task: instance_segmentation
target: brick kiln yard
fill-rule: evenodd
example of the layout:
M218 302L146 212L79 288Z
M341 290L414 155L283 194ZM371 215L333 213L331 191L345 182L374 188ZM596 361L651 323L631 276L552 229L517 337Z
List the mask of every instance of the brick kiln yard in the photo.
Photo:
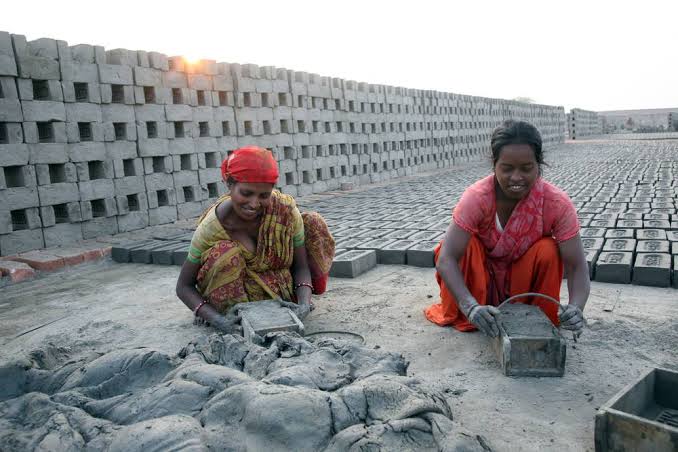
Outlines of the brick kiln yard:
M563 378L505 378L487 340L478 333L464 334L426 322L421 311L438 297L433 269L399 265L380 265L354 279L332 279L327 293L316 300L317 308L306 320L307 331L344 330L363 335L370 350L401 353L410 364L406 374L421 381L420 387L443 394L456 424L484 439L475 445L485 444L495 450L592 450L595 409L650 367L678 368L678 292L675 288L594 282L586 312L588 326L576 345L568 338L566 371ZM4 365L37 349L32 358L50 369L95 353L146 346L172 356L190 342L213 331L193 325L190 313L173 294L179 267L117 263L107 260L44 274L35 280L4 286L0 295L0 365ZM606 240L619 240L610 230L631 229L631 236L623 251L614 247L611 253L624 254L612 276L645 284L676 282L678 244L675 237L678 164L678 141L607 141L570 143L553 148L545 155L550 166L546 171L547 178L567 190L574 199L585 224L584 236L603 239L588 242L595 280ZM400 215L403 223L423 221L427 215L444 217L468 183L487 173L489 165L475 163L429 175L423 175L344 193L316 195L299 200L304 208L321 210L328 218L339 242L380 228L383 224L364 225L341 214L352 209L355 215ZM664 231L650 252L658 255L646 280L634 280L645 245L638 233L644 229ZM128 236L137 239L153 235L149 229ZM634 220L633 226L619 227L618 221ZM11 376L5 369L0 375L5 385ZM8 435L8 424L1 424L0 435ZM567 290L563 286L560 299L567 301ZM649 211L668 212L653 218ZM364 217L364 221L395 221Z

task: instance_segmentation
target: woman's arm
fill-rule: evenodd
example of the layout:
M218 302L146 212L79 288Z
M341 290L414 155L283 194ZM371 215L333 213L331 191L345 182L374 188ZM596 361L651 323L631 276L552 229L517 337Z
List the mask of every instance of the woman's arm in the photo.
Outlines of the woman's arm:
M176 294L185 305L193 312L204 300L196 288L196 280L200 265L186 260L183 265L176 285ZM228 318L223 316L213 307L208 302L199 309L197 315L211 325L223 332L230 333L235 333L239 332L240 328L237 323L238 319L234 315Z
M566 329L580 330L583 326L583 311L587 302L590 292L590 284L588 267L581 239L579 233L576 236L559 244L559 249L567 277L569 300L568 308L562 312L560 318L562 327Z
M458 264L465 252L472 234L457 226L454 220L446 232L436 265L436 269L442 278L445 285L453 294L462 313L477 327L486 334L493 337L500 333L496 322L496 317L500 312L492 306L481 306L469 291L464 281L464 277Z
M453 221L446 232L436 265L436 269L442 278L446 286L453 294L461 311L466 315L467 313L477 302L471 294L465 284L464 279L459 266L459 262L465 251L471 236L468 232L458 226Z
M311 302L312 286L311 274L309 269L307 252L305 246L302 245L294 248L293 261L291 271L293 278L293 283L298 304L297 314L302 321L310 311Z
M196 289L196 282L197 274L201 264L196 264L186 260L183 265L176 285L176 294L191 311L194 311L203 300L203 299ZM204 307L200 309L199 314L202 314Z

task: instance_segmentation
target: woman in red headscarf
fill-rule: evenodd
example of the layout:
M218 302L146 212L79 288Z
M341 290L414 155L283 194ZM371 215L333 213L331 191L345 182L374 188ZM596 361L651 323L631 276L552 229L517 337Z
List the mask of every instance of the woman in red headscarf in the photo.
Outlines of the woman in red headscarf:
M222 177L230 191L204 213L194 234L187 259L182 268L177 284L177 295L194 313L197 319L203 320L225 332L234 332L238 330L236 315L228 315L230 308L239 303L278 298L297 303L290 305L302 319L311 309L311 293L320 294L324 292L334 253L334 241L324 220L315 212L300 213L293 198L274 189L278 176L277 163L270 151L252 146L235 150L222 164Z

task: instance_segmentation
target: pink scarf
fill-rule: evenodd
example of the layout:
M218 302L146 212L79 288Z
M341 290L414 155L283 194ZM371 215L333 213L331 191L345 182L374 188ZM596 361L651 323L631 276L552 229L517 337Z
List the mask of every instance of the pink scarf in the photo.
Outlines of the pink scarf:
M495 244L487 253L487 262L491 277L491 286L488 292L488 304L497 305L510 294L510 268L512 263L519 258L535 243L543 236L544 181L540 176L527 195L517 203L502 233L495 227L491 228L489 242ZM487 187L492 195L492 215L494 220L496 213L495 176L491 175L484 179L482 183L492 185Z

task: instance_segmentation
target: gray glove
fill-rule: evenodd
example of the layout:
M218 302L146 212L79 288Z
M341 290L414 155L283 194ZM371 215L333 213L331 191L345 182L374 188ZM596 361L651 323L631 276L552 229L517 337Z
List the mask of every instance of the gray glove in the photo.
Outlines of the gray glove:
M501 313L499 309L493 306L485 306L477 304L471 308L467 316L469 321L481 331L489 337L497 337L499 334L498 318Z
M576 332L580 334L583 329L584 323L584 318L582 310L578 307L574 305L570 304L560 311L559 315L560 325L562 329L569 330Z

